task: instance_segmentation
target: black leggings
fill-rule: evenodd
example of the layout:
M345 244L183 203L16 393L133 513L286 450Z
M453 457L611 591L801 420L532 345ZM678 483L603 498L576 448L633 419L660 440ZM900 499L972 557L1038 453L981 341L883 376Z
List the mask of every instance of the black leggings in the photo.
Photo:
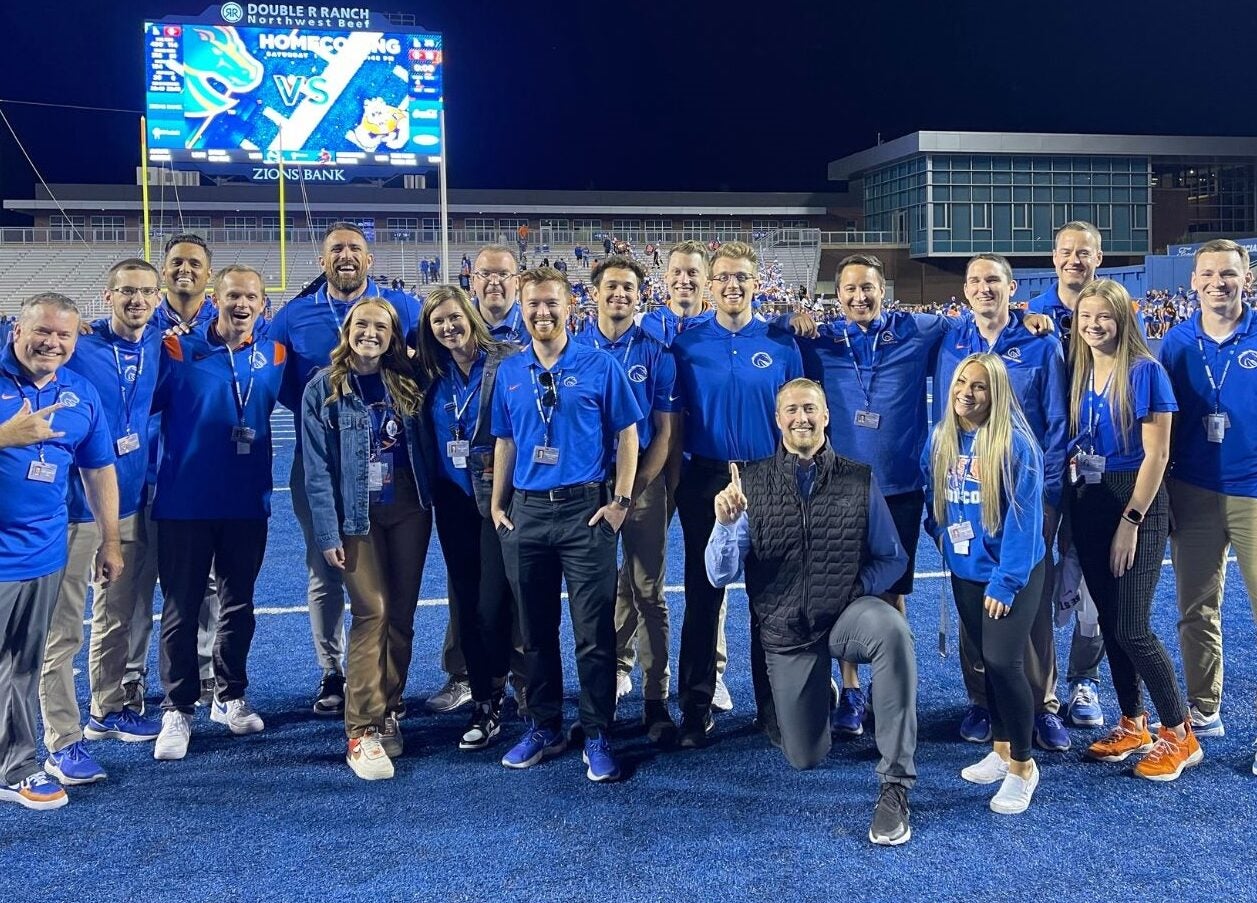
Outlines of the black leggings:
M987 584L964 579L952 574L951 581L959 617L970 637L980 646L985 667L984 676L993 740L1010 743L1011 759L1021 762L1028 761L1031 756L1035 700L1025 673L1024 658L1030 635L1040 604L1045 568L1041 560L1033 570L1026 585L1015 597L1007 615L998 619L988 617L984 608Z
M1114 578L1110 568L1110 547L1121 517L1128 506L1135 485L1136 471L1105 473L1099 484L1073 486L1071 505L1073 539L1085 579L1096 606L1115 688L1122 714L1135 719L1144 712L1140 680L1144 681L1162 723L1168 727L1180 725L1185 719L1185 708L1170 657L1150 626L1151 605L1161 573L1169 527L1169 507L1164 485L1158 491L1139 528L1134 564L1121 578Z

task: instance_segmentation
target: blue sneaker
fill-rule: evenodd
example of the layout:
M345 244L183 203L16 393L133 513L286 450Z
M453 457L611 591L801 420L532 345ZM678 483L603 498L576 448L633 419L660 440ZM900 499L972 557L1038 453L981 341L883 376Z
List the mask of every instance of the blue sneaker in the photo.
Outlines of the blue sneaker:
M1219 711L1207 716L1197 708L1195 704L1191 704L1188 709L1193 732L1198 738L1205 737L1221 737L1225 735L1225 729Z
M1044 750L1062 752L1070 749L1071 741L1062 721L1056 713L1044 712L1036 715L1033 736L1034 743Z
M989 712L986 708L974 705L970 705L966 710L960 724L959 734L964 740L974 743L986 743L992 739L991 721Z
M1078 727L1098 727L1104 724L1104 716L1099 702L1098 689L1096 681L1084 678L1074 683L1071 688L1066 714L1068 722Z
M560 729L540 727L533 723L517 743L502 757L501 764L509 768L522 769L530 767L545 759L561 754L566 747L566 741Z
M107 775L104 769L87 751L83 741L78 741L56 752L51 753L45 763L45 770L59 780L62 784L71 786L89 784L105 780Z
M590 738L585 741L582 759L587 766L587 776L590 781L597 782L608 782L618 780L621 775L619 767L604 736L596 738Z
M860 688L842 688L838 704L831 717L831 727L833 733L851 736L860 736L864 733L863 723L866 707L866 702L864 694Z
M14 784L0 783L0 801L15 802L28 809L37 810L48 810L63 807L68 803L68 796L65 791L56 781L50 778L41 770Z
M106 715L99 719L94 716L90 718L84 730L84 735L89 739L95 740L106 739L115 739L127 742L155 741L161 729L161 721L147 718L128 708L124 708L118 712Z

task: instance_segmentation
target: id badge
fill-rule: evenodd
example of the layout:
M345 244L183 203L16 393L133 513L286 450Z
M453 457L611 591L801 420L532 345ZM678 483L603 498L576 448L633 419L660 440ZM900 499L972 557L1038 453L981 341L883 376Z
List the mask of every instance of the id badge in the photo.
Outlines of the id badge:
M1206 415L1204 419L1205 423L1207 441L1215 443L1220 443L1224 440L1226 429L1230 427L1229 417L1225 412Z
M545 465L557 465L559 462L559 449L554 447L539 445L534 447L533 454L533 463Z
M368 472L368 489L373 496L372 501L384 504L392 503L394 485L393 480L393 465L391 453L382 453L377 460L369 461Z
M446 443L447 456L451 458L460 458L464 459L464 467L466 458L470 452L469 440L453 440Z
M52 483L55 481L57 472L57 465L40 461L32 461L29 466L27 475L27 479L37 482L46 483Z
M141 443L138 433L133 432L117 439L115 443L117 456L122 456L138 450Z
M960 523L949 525L947 531L949 539L953 546L955 552L960 555L968 555L970 541L976 536L972 525L968 520Z
M861 427L877 430L880 424L880 414L875 412L863 410L857 410L855 414L855 425Z
M238 425L233 427L232 432L232 440L236 445L236 451L237 455L247 455L251 453L251 446L256 437L256 430L243 425Z
M1085 484L1092 485L1099 484L1106 469L1106 460L1104 456L1083 454L1078 456L1078 471Z

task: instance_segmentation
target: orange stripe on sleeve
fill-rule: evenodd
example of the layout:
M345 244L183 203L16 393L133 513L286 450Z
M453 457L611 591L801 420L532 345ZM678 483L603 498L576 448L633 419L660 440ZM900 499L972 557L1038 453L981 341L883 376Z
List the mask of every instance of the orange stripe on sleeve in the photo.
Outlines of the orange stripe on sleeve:
M163 346L166 352L171 359L176 361L183 362L184 358L182 346L178 336L171 335L163 337Z

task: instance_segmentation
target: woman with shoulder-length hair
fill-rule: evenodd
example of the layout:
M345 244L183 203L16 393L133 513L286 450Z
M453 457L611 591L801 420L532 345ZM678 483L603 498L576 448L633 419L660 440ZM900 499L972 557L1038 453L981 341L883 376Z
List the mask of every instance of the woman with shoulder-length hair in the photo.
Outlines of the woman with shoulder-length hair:
M989 805L997 813L1016 814L1027 810L1040 777L1031 753L1035 703L1024 669L1024 653L1039 604L1044 576L1042 455L1013 392L1006 367L998 355L977 352L960 361L948 389L949 407L934 429L924 454L927 528L939 543L949 568L959 618L982 651L993 738L993 752L960 772L963 779L978 784L1002 783Z
M301 424L305 451L305 478L316 540L330 566L343 570L352 618L347 655L345 721L348 738L347 762L359 777L369 780L393 777L393 760L404 751L398 720L412 652L414 618L432 522L428 484L428 440L421 423L422 383L409 358L400 321L392 305L377 296L355 302L343 324L328 366L310 381L303 395Z
M447 567L452 603L474 705L458 746L464 750L485 749L500 732L504 691L512 647L513 598L505 570L499 537L488 511L492 491L494 439L490 432L492 392L500 361L520 350L516 345L494 341L465 291L455 286L439 285L428 292L420 318L418 359L431 382L424 407L424 423L435 449L433 488L436 528Z
M1148 753L1135 765L1135 775L1157 781L1175 780L1186 768L1202 760L1203 754L1191 727L1172 663L1150 624L1151 604L1160 575L1169 526L1169 507L1163 479L1168 460L1172 415L1178 408L1167 373L1150 352L1136 321L1132 301L1125 288L1114 280L1092 280L1080 293L1075 311L1070 414L1073 437L1069 461L1072 540L1096 607L1122 716L1112 733L1088 747L1089 757L1117 763L1136 753ZM1162 722L1156 744L1151 738L1143 705L1141 680L1146 686Z

